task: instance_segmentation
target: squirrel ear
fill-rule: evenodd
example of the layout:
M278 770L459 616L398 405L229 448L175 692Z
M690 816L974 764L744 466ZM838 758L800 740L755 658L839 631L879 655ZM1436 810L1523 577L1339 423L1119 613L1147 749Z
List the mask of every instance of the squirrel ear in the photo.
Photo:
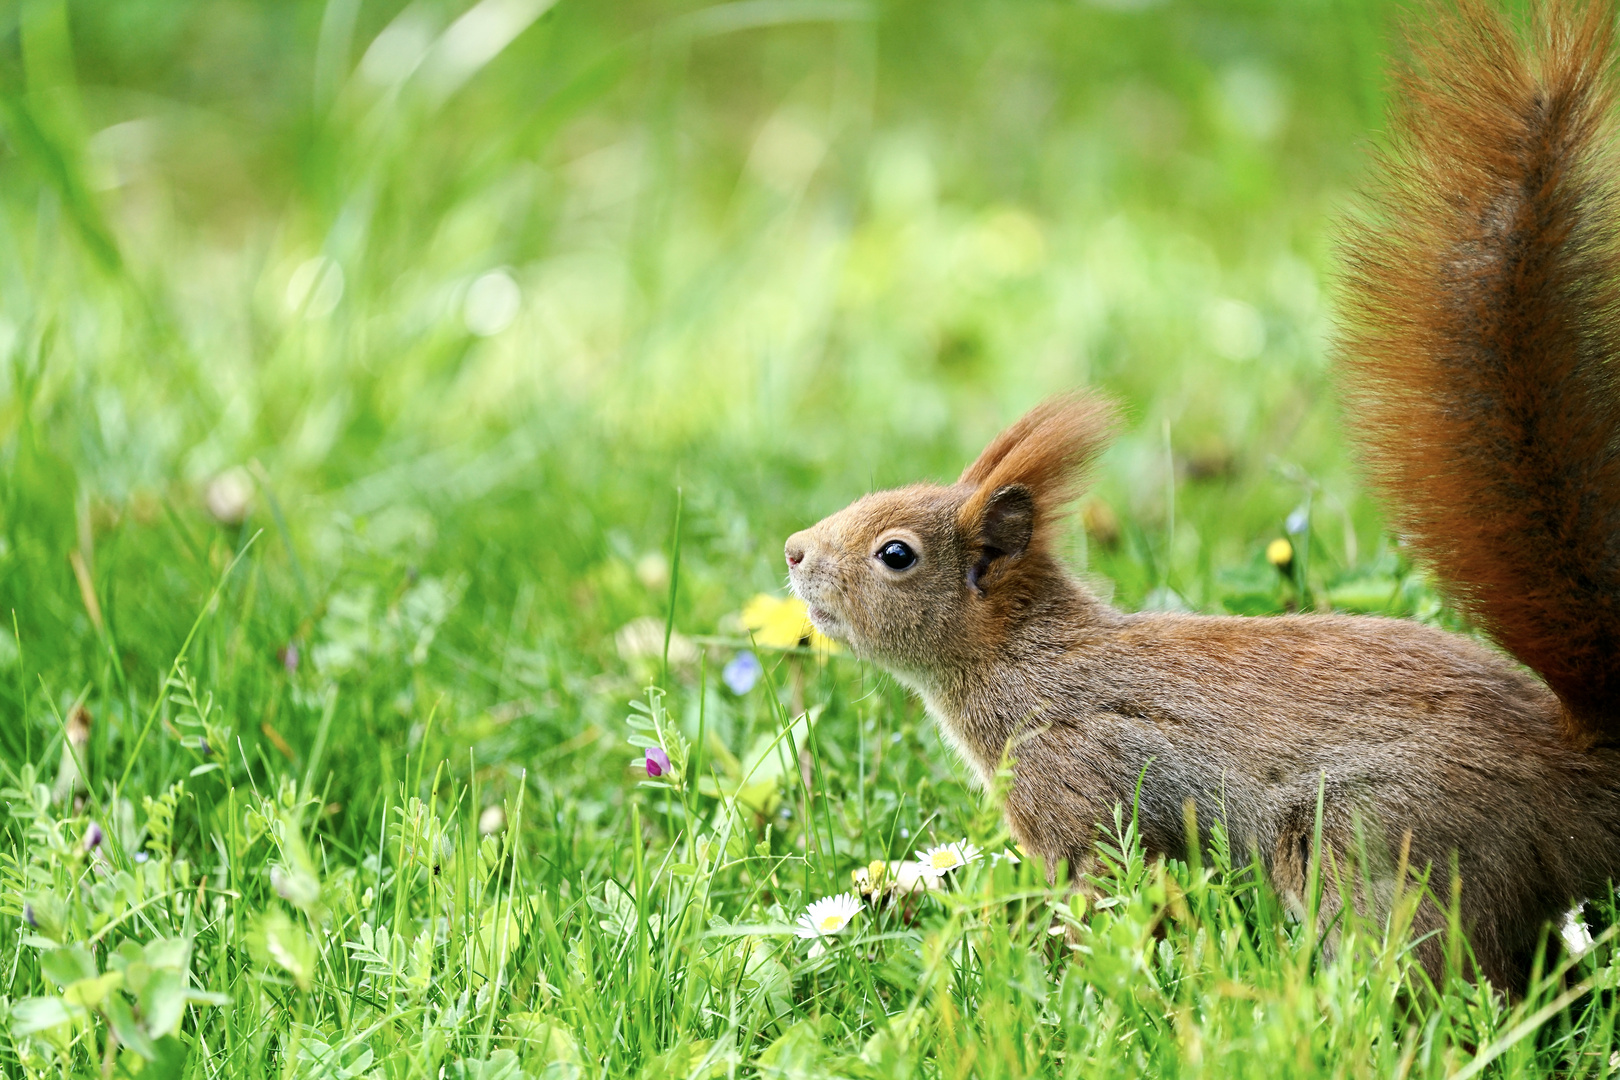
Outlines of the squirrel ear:
M1071 395L1052 399L1034 408L999 435L963 473L958 482L978 489L974 500L985 499L1012 484L1025 486L1044 510L1063 503L1077 485L1080 475L1108 442L1116 425L1116 410L1108 400L1094 395ZM968 512L970 516L980 509L970 501Z
M968 574L968 585L981 594L985 591L980 582L998 559L1019 557L1027 550L1033 537L1037 509L1034 495L1029 488L1021 484L1012 484L997 489L986 502L979 518L976 540L979 547L979 555Z
M958 485L970 488L957 518L961 532L979 546L979 555L968 575L969 585L982 595L981 579L1000 557L1015 557L1047 543L1064 504L1075 491L1087 467L1108 441L1116 424L1116 410L1105 398L1079 394L1055 398L1036 407L999 435L963 473Z

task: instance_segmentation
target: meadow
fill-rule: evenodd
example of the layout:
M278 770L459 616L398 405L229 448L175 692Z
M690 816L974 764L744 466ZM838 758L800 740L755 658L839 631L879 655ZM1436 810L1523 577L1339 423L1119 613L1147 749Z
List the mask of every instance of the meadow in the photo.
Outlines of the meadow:
M954 475L1000 427L1051 392L1094 385L1123 402L1130 421L1077 510L1069 560L1119 606L1255 614L1338 608L1458 625L1363 497L1332 392L1333 240L1377 147L1398 6L1370 0L476 0L21 1L0 13L0 1076L181 1078L1242 1077L1607 1077L1620 1071L1614 903L1588 905L1586 947L1548 950L1548 970L1521 1002L1464 981L1461 944L1439 986L1412 964L1403 902L1389 925L1341 925L1331 963L1313 926L1286 913L1243 851L1222 843L1192 864L1144 861L1125 806L1103 840L1102 900L1080 911L1005 836L994 792L971 789L915 700L883 674L811 638L783 589L783 538L873 487Z

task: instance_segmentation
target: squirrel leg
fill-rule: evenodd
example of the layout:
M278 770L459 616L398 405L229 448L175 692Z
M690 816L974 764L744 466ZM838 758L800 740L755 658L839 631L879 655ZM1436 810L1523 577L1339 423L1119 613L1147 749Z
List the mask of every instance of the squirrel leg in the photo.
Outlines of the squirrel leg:
M1067 899L1077 920L1082 920L1101 894L1094 880L1101 868L1094 850L1095 821L1102 818L1096 807L1077 805L1077 799L1053 800L1030 784L1015 783L1007 795L1004 811L1009 830L1021 849L1041 859L1048 884L1055 887L1066 877L1068 885ZM1077 926L1065 923L1069 944L1077 942Z
M1324 807L1318 853L1314 805L1297 809L1283 818L1271 853L1269 875L1281 901L1298 920L1306 920L1314 906L1322 960L1332 963L1352 925L1375 944L1394 922L1403 937L1415 943L1414 955L1432 982L1439 986L1444 977L1447 951L1444 936L1448 923L1443 904L1436 901L1433 880L1424 889L1428 868L1412 865L1409 834L1401 840L1401 851L1392 858L1382 841L1383 831L1358 813L1330 804Z

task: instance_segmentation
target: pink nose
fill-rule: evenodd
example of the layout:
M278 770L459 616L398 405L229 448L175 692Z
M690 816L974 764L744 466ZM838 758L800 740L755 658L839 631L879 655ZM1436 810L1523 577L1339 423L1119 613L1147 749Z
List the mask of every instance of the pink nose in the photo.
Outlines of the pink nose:
M800 546L789 544L785 550L785 557L787 562L790 567L795 567L803 561L804 555L804 549Z

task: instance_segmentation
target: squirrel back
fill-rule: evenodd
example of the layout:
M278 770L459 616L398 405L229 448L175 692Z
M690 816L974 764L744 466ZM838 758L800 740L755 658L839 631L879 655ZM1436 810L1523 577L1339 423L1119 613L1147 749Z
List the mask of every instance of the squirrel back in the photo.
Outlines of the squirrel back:
M1620 291L1620 193L1612 144L1614 12L1612 4L1550 0L1534 5L1529 42L1481 0L1459 0L1395 71L1397 105L1370 212L1353 224L1340 250L1345 264L1338 363L1349 424L1360 440L1369 476L1403 539L1462 610L1507 651L1541 675L1563 704L1566 733L1580 741L1620 741Z

